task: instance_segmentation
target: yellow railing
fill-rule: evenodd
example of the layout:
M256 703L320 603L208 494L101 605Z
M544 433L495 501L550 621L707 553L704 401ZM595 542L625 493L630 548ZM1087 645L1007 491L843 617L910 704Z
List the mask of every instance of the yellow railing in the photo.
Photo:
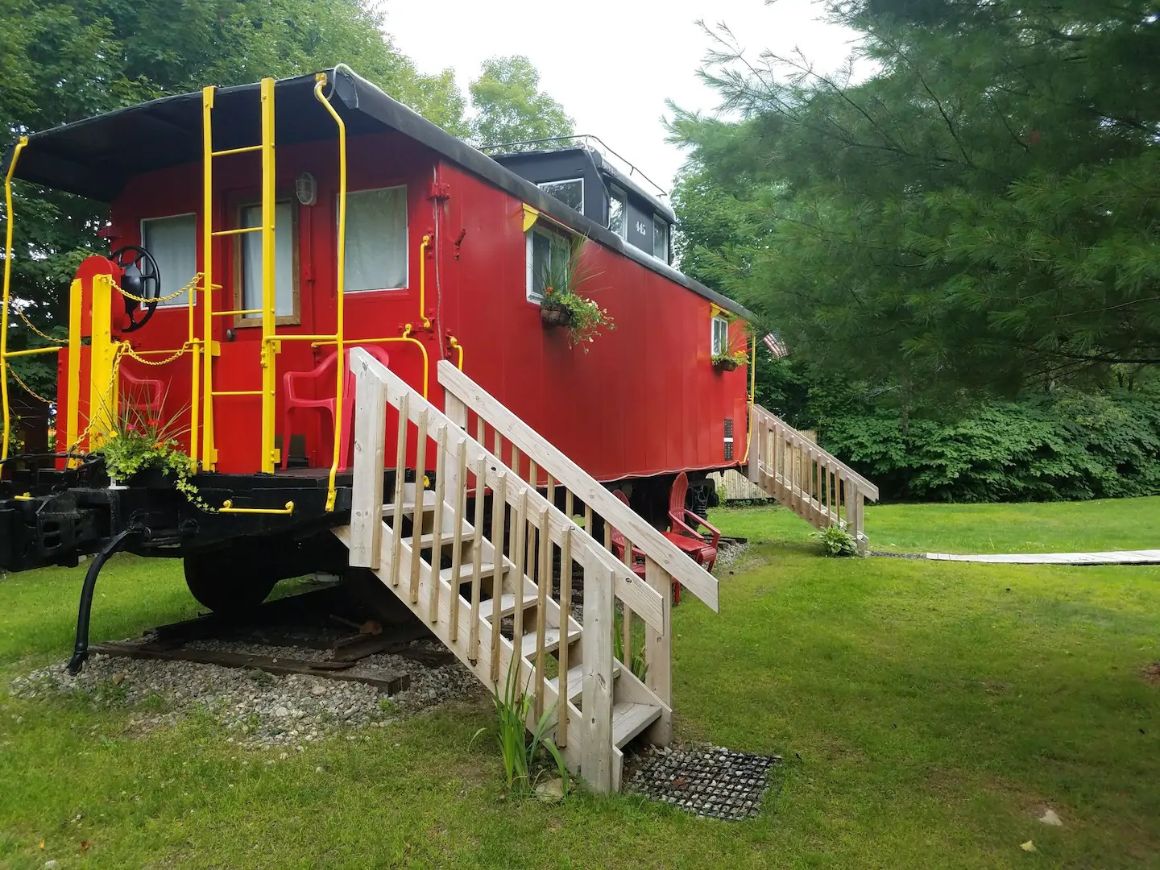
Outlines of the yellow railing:
M2 298L2 311L0 311L0 400L3 406L3 441L0 445L0 460L7 460L10 436L10 412L8 396L8 362L9 353L7 348L13 245L14 220L12 186L12 179L21 153L28 144L28 138L24 136L17 141L5 177L5 197L6 217L5 254L3 270Z

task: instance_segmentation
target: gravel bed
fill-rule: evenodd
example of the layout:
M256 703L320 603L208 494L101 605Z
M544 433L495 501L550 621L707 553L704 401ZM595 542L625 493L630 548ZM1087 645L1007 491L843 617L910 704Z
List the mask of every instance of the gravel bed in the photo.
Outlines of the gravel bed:
M670 804L695 815L726 820L740 820L752 817L759 813L764 795L769 786L769 770L782 759L777 756L764 756L730 750L723 747L652 748L639 756L627 778L625 791Z
M94 654L77 677L70 676L63 664L48 666L13 680L12 694L29 699L65 695L89 700L95 707L130 710L132 726L142 731L172 725L194 710L208 710L230 733L229 742L256 747L279 746L301 750L307 743L354 729L377 727L451 700L480 697L485 690L458 661L432 668L401 655L379 654L365 658L345 673L385 672L410 675L410 687L389 697L367 684L298 675L278 676L255 670L177 661L134 659ZM200 641L188 644L201 648L314 660L329 658L329 652L301 647L267 646L246 642ZM418 640L414 645L442 651L442 644Z

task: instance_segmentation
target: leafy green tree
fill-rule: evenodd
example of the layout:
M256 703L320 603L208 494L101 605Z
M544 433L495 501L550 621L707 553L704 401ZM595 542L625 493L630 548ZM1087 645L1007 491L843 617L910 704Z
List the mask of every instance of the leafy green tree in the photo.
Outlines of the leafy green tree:
M471 136L480 147L570 135L574 132L573 123L559 103L540 89L539 73L527 57L517 56L490 58L483 63L481 75L469 85L471 102L476 114L471 123Z
M433 76L421 75L381 32L382 18L373 5L359 0L334 0L324 5L304 0L0 0L0 137L4 148L21 133L44 129L164 95L192 91L210 82L224 86L254 81L265 75L287 76L329 67L341 61L435 122L462 136L464 103L449 70ZM63 335L67 289L76 264L90 251L102 249L96 237L104 207L80 199L19 184L16 197L16 242L13 269L14 298L40 328ZM39 392L52 393L56 370L39 357L20 361L19 371ZM14 347L28 339L27 329L13 328Z
M725 28L711 31L716 44L702 75L721 95L721 119L676 110L671 133L692 155L675 197L686 236L683 262L768 318L792 349L818 370L896 386L896 395L944 401L958 395L991 391L1011 393L1032 385L1107 383L1120 371L1160 363L1160 17L1149 0L921 0L836 0L828 6L833 17L863 34L852 65L830 75L798 55L745 55Z

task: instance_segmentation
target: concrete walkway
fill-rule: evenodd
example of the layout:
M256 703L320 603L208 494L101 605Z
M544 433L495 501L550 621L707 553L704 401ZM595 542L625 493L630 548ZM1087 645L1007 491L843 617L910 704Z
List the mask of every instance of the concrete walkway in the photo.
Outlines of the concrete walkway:
M1160 564L1160 549L1080 553L1006 554L987 554L969 555L938 553L927 553L926 558L931 560L988 563L1015 564L1088 565L1131 564Z

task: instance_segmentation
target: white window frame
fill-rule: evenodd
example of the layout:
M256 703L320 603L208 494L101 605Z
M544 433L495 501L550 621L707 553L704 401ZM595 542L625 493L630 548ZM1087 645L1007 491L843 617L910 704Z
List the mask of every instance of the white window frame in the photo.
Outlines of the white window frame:
M536 304L541 304L545 298L543 294L534 291L533 252L533 237L537 234L548 239L550 245L557 245L565 249L571 256L571 247L568 239L560 233L535 225L526 232L525 256L526 260L526 300Z
M656 258L667 264L669 260L671 240L671 224L661 216L654 213L653 222L652 255ZM659 226L663 226L665 233L665 250L663 256L656 255L658 228Z
M179 213L143 218L139 220L139 239L142 247L148 249L145 243L146 237L145 224L185 217L194 217L194 261L196 265L198 253L198 243L197 212L188 211ZM188 301L184 293L182 295L166 302L159 302L157 308L171 308L184 307L188 305ZM162 297L184 285L167 286L163 288ZM192 275L185 279L177 279L187 281L191 280L196 276ZM163 274L161 279L165 280L170 277Z
M716 315L711 318L711 326L710 341L711 355L715 356L729 352L729 319L722 315ZM719 323L722 327L722 336L723 346L718 347L718 327Z
M349 199L361 194L400 189L404 190L404 266L403 271L404 281L402 285L391 287L369 288L359 290L343 291L349 295L356 295L361 293L404 290L409 289L410 277L410 241L409 204L406 184L399 184L382 187L361 189L347 192L349 212ZM335 217L336 245L337 241L338 197L336 193L335 202ZM348 215L348 231L349 229L349 213Z
M294 195L275 198L275 213L279 205L288 205L290 210L291 286L292 313L275 315L275 325L301 325L302 314L300 250L299 203ZM235 284L234 297L236 310L249 308L245 302L244 254L243 250L248 234L237 234L234 238L234 278ZM240 228L244 224L242 219L246 209L261 208L261 200L238 202L234 209L236 225ZM243 328L260 326L262 322L261 315L235 315L234 326ZM275 234L284 223L276 220ZM252 235L260 239L260 233Z
M625 191L614 185L610 185L609 190L609 219L611 219L611 204L613 200L619 199L622 205L622 216L621 227L619 231L614 233L627 242L628 234L628 199Z
M584 214L585 192L584 178L582 177L555 179L549 180L537 183L537 187L542 190L545 194L557 199L561 204L566 205L563 201L553 196L551 193L544 189L544 185L558 185L579 182L580 186L580 208L576 210L581 214Z

